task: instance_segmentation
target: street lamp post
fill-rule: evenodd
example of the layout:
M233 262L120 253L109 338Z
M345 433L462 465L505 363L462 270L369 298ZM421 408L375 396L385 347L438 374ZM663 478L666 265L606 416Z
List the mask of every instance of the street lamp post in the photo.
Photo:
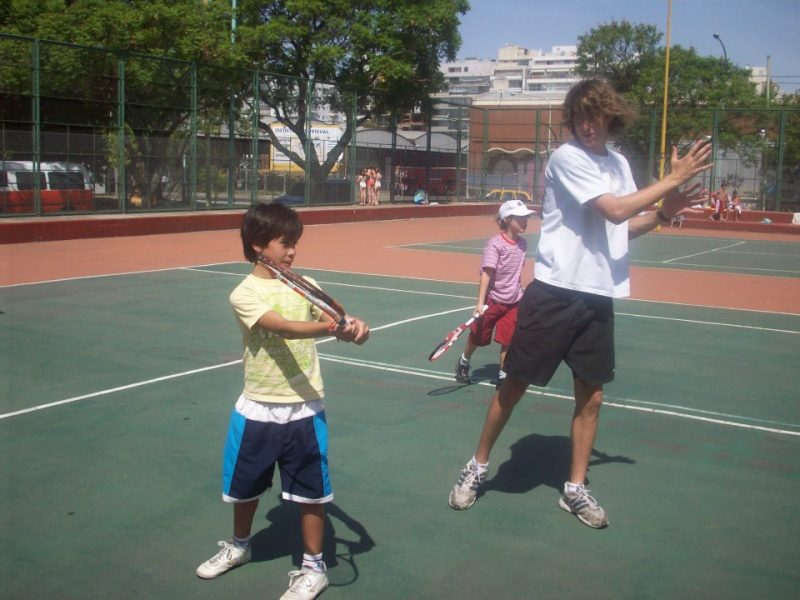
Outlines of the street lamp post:
M727 55L726 48L724 44L719 35L720 34L714 33L713 38L717 40L720 44L722 47L725 62L727 63Z

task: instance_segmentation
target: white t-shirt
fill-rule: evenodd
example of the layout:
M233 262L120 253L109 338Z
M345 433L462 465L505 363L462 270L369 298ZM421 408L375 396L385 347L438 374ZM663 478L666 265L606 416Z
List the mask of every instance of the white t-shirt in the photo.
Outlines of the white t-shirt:
M546 168L541 234L537 250L534 279L556 286L611 297L627 297L630 293L628 259L628 222L616 225L604 218L591 204L591 200L608 193L619 196L635 192L636 188L627 160L619 153L609 150L607 157L586 152L576 141L570 141L557 149L552 155Z

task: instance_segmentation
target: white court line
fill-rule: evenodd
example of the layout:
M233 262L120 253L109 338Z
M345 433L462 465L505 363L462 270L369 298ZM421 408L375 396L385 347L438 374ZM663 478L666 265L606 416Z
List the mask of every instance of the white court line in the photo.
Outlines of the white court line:
M722 307L710 305L697 304L660 300L656 300L637 298L623 298L619 301L632 302L636 302L656 304L661 304L669 306L673 306L708 309L714 310L743 312L760 314L773 315L796 317L800 317L800 313L794 312L770 311L772 310L753 309L729 307Z
M800 255L797 255L789 253L767 252L751 251L735 251L723 250L719 253L724 253L738 255L751 255L770 256L794 258L800 259Z
M456 295L444 293L431 292L416 290L410 290L377 286L369 286L358 284L351 284L338 282L322 281L317 282L324 285L330 285L342 287L348 287L362 289L367 289L377 291L384 291L396 293L403 293L421 295L469 299L474 296ZM240 273L226 272L215 270L196 268L183 268L183 270L227 275L242 276Z
M483 246L477 247L473 247L453 245L441 244L419 243L409 244L398 246L394 246L394 248L426 247L454 249L463 250L467 250L472 251L478 253L482 253L483 249Z
M800 331L727 323L708 321L685 319L673 317L655 316L623 312L615 312L619 316L623 316L680 322L702 325L727 327L770 332L793 334L800 334ZM401 289L326 281L321 280L317 283L328 286L348 287L368 290L398 292L419 295L425 295L463 299L471 299L472 296ZM207 273L217 275L242 276L241 273L200 268L196 267L182 267L177 270ZM454 309L444 312L415 318L410 320L417 320L435 316L439 316L466 309ZM774 313L770 311L748 311L752 312L762 312L766 314L780 314L790 316L798 316L792 313ZM664 304L673 304L683 306L696 306L680 303L672 303L657 301L646 301ZM635 299L625 299L633 301L640 301ZM319 269L308 269L328 272ZM734 310L748 310L746 309L730 309ZM230 263L217 263L221 265Z
M153 273L172 270L179 270L204 272L216 274L244 276L243 274L216 270L208 270L197 267L173 267L173 268L126 272L121 272L103 275L95 275L6 285L0 287L0 289L11 287L21 287L25 286L106 277ZM660 300L654 300L638 298L623 298L624 301L662 304L672 306L680 306L696 308L707 308L717 310L788 316L799 317L800 313L785 312L768 310L726 307ZM383 273L357 272L329 269L305 267L301 265L299 269L328 273L409 280L473 286L471 282L431 278L391 275ZM246 265L247 263L226 261L218 263L209 263L205 266L240 264ZM452 296L460 299L466 296ZM335 285L341 285L334 282L329 283Z
M800 437L800 431L795 431L733 421L729 418L753 421L765 421L742 416L729 415L685 407L679 407L650 402L639 402L651 406L637 406L631 405L636 400L626 399L622 402L613 401L613 397L603 403L611 407L676 417L739 428ZM0 415L0 420L101 396L200 373L241 364L241 359L164 376L45 404ZM415 368L334 356L320 353L320 358L327 361L396 373L449 381L453 381L451 374ZM473 307L469 306L464 308L455 309L407 319L387 324L371 329L376 331L427 318L466 310ZM527 393L534 395L571 400L571 396L567 394L529 389ZM729 417L728 419L714 418L680 411L690 411ZM333 336L318 341L317 345L333 341ZM800 427L792 424L784 424L789 427ZM485 381L482 385L492 385ZM652 406L664 406L656 409Z
M175 267L171 268L128 272L123 272L111 274L86 276L0 286L0 289L6 288L98 278L154 273L175 270L200 272L218 275L243 276L243 273L206 269L195 267ZM742 308L725 307L658 300L631 298L625 298L620 301L651 303L675 306L721 310L796 317L800 315L796 313ZM461 281L414 277L389 275L377 273L356 273L338 270L299 267L305 270L339 274L411 280L464 285L474 285ZM364 289L381 290L423 295L434 295L459 299L469 299L474 296L408 290L325 281L319 281L320 284ZM696 321L667 317L650 317L655 318L704 324L735 327L747 329L792 333L797 333L797 331L766 328L754 326L720 323L705 321ZM244 263L219 262L206 265L211 266L235 264L248 264ZM628 316L649 317L631 313L615 313Z
M661 262L663 264L667 264L675 261L711 253L745 244L745 241L741 241L735 243L720 247L687 255L666 260Z
M621 312L615 312L615 316L625 316L639 318L670 321L688 323L700 325L736 328L760 331L791 334L799 335L800 331L764 327L729 323L696 320L679 318Z
M624 316L681 322L702 325L727 327L778 333L800 334L800 331L755 326L677 318L673 317L655 316L623 312L614 312L618 316ZM438 293L372 286L326 281L321 280L317 282L326 286L334 286L347 287L370 290L398 292L422 295L429 295L461 299L471 299L472 296ZM240 276L242 274L192 268L186 268L190 270L215 274L234 275ZM464 309L455 309L432 315L414 318L406 322L457 312Z
M736 328L777 333L800 334L800 331L772 328L757 326L687 319L672 317L656 316L622 312L615 312L615 316L623 316L680 322L693 324ZM429 295L462 299L469 299L473 296L438 293L371 286L325 281L321 280L317 283L328 286L349 287L370 290L398 292L422 295ZM447 314L465 309L455 309L436 314L413 318L406 322ZM211 270L205 271L201 269L185 269L216 274L237 275L241 274Z
M190 268L184 267L169 267L165 268L133 271L117 272L105 274L99 274L38 281L13 284L4 285L0 286L0 289L38 285L54 283L59 283L92 279L97 279L121 276L146 274L180 270L191 270ZM217 263L209 263L202 266L210 266L236 264L228 261Z
M699 413L703 415L711 415L710 422L729 424L725 419L738 419L742 421L750 421L754 423L768 423L785 427L793 427L800 428L800 425L733 414L658 402L650 402L643 400L634 400L630 398L615 398L608 394L604 394L603 404L620 408L630 408L641 411L690 417L694 419L695 415L684 415L684 413ZM453 374L436 371L359 359L339 357L320 353L320 357L328 361L361 367L372 368L384 371L406 375L413 375L453 382ZM528 388L527 393L532 395L574 401L573 396L568 393L545 387L541 389L532 389ZM486 381L477 383L485 386L494 387L493 383ZM781 433L786 432L775 428L769 428L765 430ZM744 427L748 427L746 423L731 422ZM791 429L788 433L800 436L800 431L794 433ZM753 428L762 428L764 425L754 425ZM609 397L613 403L608 402Z
M685 267L699 267L708 270L714 270L733 273L738 273L746 275L751 271L756 271L768 273L779 273L800 274L800 271L794 270L766 268L762 268L743 266L729 266L715 265L692 263L676 262L669 264ZM649 264L664 265L665 261L657 261L637 259L632 259L628 261L632 264Z

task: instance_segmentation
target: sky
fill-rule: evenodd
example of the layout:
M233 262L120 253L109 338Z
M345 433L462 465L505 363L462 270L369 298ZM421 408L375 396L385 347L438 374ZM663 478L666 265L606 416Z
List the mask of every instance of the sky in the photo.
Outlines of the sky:
M702 55L723 56L722 44L712 36L718 34L727 52L728 59L738 66L767 66L767 55L771 56L770 74L785 93L800 90L800 0L672 0L671 44L694 48ZM602 24L613 20L656 25L662 33L666 35L668 0L470 0L471 10L461 17L460 33L463 41L457 57L496 58L498 49L506 44L513 44L532 49L548 50L555 45L577 45L577 37Z

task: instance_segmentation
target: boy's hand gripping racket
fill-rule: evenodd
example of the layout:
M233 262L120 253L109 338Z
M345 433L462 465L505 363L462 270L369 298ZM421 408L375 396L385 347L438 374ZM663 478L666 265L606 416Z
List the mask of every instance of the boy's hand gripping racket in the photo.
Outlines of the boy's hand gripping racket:
M479 314L475 314L468 320L460 325L446 336L434 349L429 356L428 360L433 361L442 356L446 351L450 349L462 333L469 328L472 323L478 318L488 309L488 305L484 305Z
M289 269L260 254L257 259L261 265L271 271L276 278L308 301L316 306L333 319L340 329L347 325L344 308L336 301L321 290Z

